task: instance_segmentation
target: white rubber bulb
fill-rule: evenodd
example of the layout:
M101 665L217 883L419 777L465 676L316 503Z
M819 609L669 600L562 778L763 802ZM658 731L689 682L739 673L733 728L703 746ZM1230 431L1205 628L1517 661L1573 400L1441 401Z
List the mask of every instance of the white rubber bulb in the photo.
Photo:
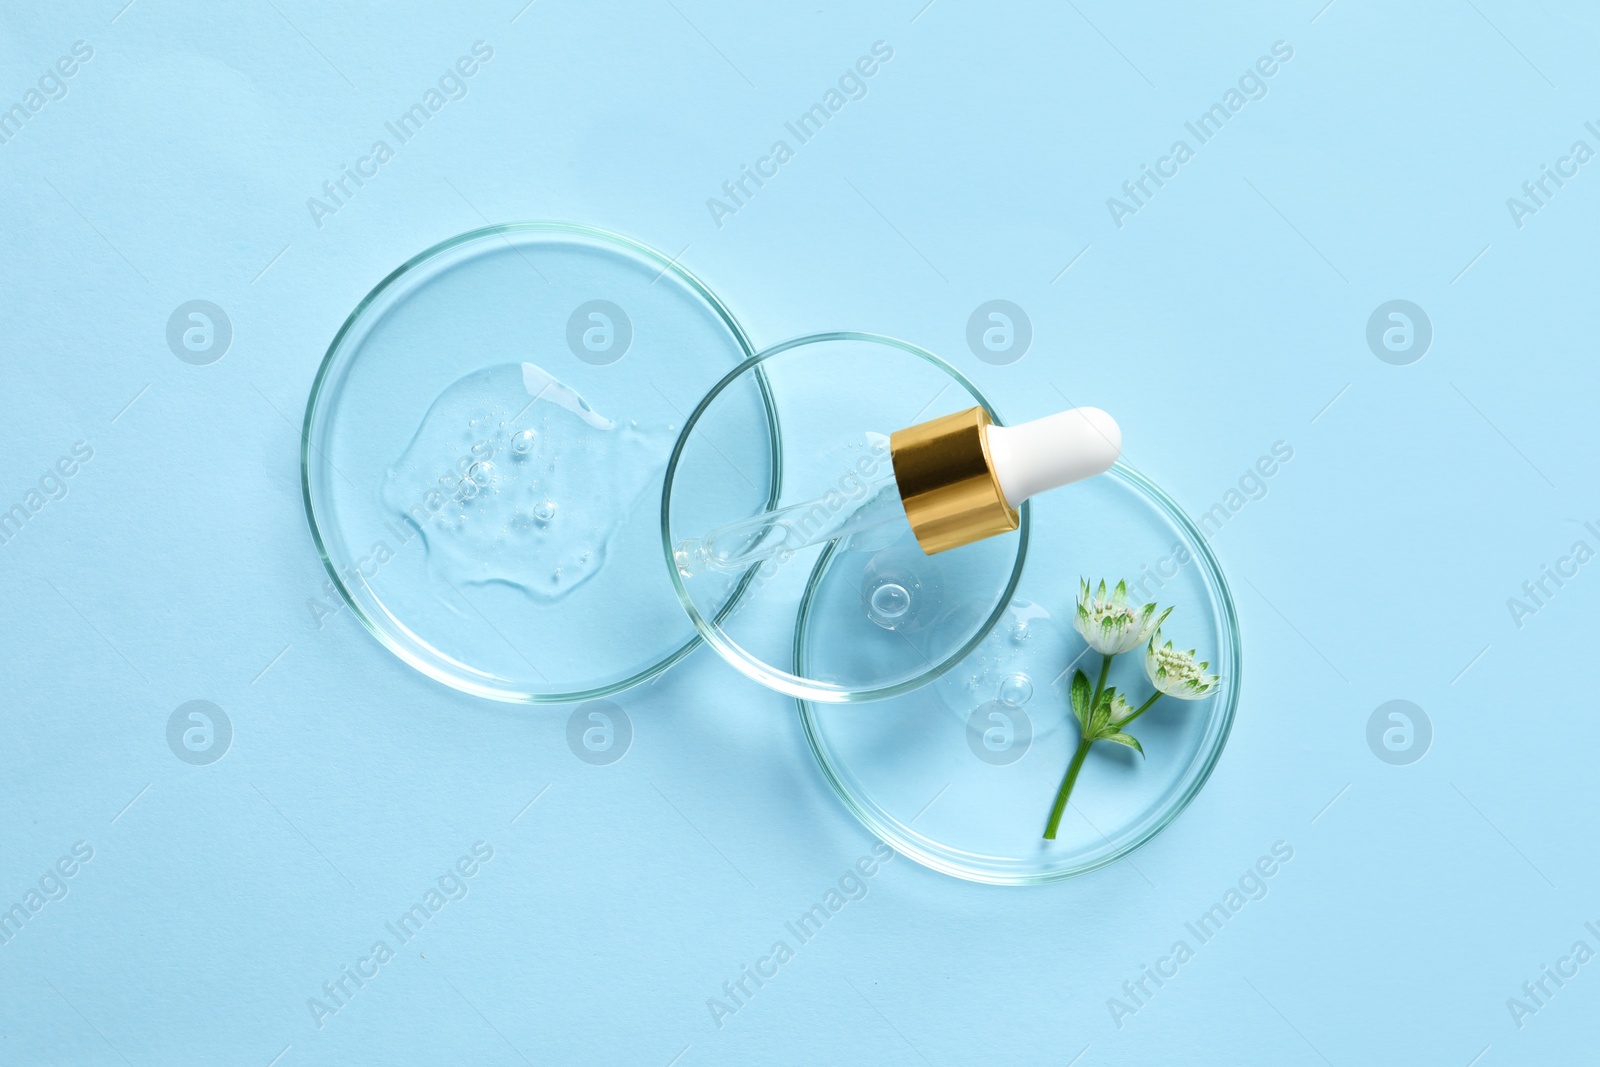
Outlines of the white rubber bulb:
M1030 496L1108 471L1121 454L1121 432L1115 420L1102 409L1086 407L1064 411L1010 428L992 424L987 430L989 450L1002 491L1013 508Z

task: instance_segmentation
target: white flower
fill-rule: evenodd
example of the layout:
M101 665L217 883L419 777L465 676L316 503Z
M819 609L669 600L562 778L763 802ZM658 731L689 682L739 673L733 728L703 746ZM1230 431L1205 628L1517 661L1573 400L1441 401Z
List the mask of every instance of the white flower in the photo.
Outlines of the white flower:
M1080 580L1080 596L1076 607L1074 626L1094 650L1106 656L1114 656L1138 647L1146 642L1152 631L1156 630L1171 612L1171 607L1157 616L1157 604L1149 603L1138 609L1127 605L1126 582L1120 581L1108 598L1103 579L1092 597L1087 580Z
M1108 723L1112 725L1119 724L1134 712L1135 708L1114 687L1107 690L1105 705L1105 711Z
M1154 687L1163 694L1185 700L1198 700L1210 695L1219 685L1219 677L1205 673L1209 665L1208 661L1196 662L1194 649L1186 652L1176 650L1170 640L1161 646L1161 634L1158 629L1147 646L1145 658L1145 671Z

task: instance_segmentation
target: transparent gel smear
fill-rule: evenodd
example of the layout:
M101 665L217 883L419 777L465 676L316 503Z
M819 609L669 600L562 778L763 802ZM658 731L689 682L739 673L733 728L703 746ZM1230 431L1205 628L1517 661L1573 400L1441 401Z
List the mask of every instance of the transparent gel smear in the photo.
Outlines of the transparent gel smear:
M403 453L386 471L379 493L385 509L421 533L430 572L447 600L450 585L504 583L541 602L559 599L599 572L610 542L661 472L677 427L616 421L596 411L576 392L531 362L491 365L460 379L438 395Z
M1020 597L1012 600L999 622L962 664L936 681L933 686L946 707L971 728L975 720L992 720L996 711L1008 716L1020 711L1029 720L1029 736L1039 738L1066 728L1071 717L1067 696L1071 668L1088 666L1091 677L1098 666L1098 655L1072 656L1077 641L1071 626L1056 619L1046 607Z

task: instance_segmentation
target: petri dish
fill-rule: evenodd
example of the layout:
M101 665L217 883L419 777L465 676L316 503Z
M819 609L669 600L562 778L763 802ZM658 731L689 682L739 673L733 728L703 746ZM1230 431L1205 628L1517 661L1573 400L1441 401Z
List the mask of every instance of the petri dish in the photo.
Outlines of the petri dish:
M619 235L563 223L519 223L470 231L429 248L390 274L351 312L320 366L307 406L302 445L303 491L312 534L336 589L366 627L402 660L432 678L478 696L522 703L573 702L613 693L655 675L691 650L700 641L662 566L654 522L667 462L684 417L718 377L753 354L747 338L728 310L702 283L660 253ZM696 506L762 509L777 498L777 441L764 377L752 373L725 390L724 425L744 442L742 480L693 486ZM736 581L705 602L713 618L726 612L745 589Z
M857 333L831 333L798 338L754 355L721 379L687 417L670 457L661 506L660 545L676 593L698 632L728 663L767 688L818 703L855 704L914 691L943 674L978 646L1009 605L1026 553L1031 510L1024 504L1018 530L932 556L922 553L903 517L736 571L681 571L676 564L681 544L762 513L746 504L756 498L765 443L742 412L758 375L770 388L781 448L778 507L807 504L800 519L818 529L842 522L871 500L899 501L873 495L893 482L886 435L907 425L977 406L994 411L972 383L933 354L897 339ZM829 610L827 638L813 643L805 669L795 669L795 610L808 595L811 571L826 552L840 610ZM744 483L744 494L711 491L714 486ZM724 609L741 582L745 592Z
M1035 497L1034 542L1021 577L995 624L964 658L923 689L857 707L800 699L801 723L820 767L843 801L867 828L902 853L935 870L973 881L997 884L1043 883L1095 870L1137 849L1169 825L1198 794L1222 753L1238 705L1241 641L1233 601L1222 572L1202 533L1167 495L1137 471L1120 463L1110 473ZM1146 755L1108 742L1096 743L1087 758L1054 842L1041 836L1051 804L1080 738L1066 695L1075 668L1095 678L1101 661L1072 627L1080 579L1130 582L1130 602L1175 606L1162 632L1182 649L1194 648L1224 680L1215 692L1198 702L1162 697L1132 728ZM795 660L801 674L819 657L829 658L840 614L848 610L857 566L838 545L815 561L795 624ZM1144 674L1142 648L1114 658L1109 682L1137 703L1154 691Z

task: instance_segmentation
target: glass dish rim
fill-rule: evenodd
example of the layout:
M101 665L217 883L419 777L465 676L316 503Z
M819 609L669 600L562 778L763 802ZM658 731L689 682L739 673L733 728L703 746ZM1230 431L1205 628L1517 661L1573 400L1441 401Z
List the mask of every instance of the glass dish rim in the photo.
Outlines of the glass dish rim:
M1242 688L1242 636L1234 598L1221 566L1205 537L1185 511L1162 489L1131 465L1118 461L1112 470L1145 493L1183 529L1216 590L1233 669L1226 679L1227 697L1211 714L1213 721L1221 720L1201 767L1187 787L1143 833L1124 845L1081 863L1053 871L1009 873L971 870L949 859L945 853L918 845L916 835L908 834L900 821L880 815L877 808L854 796L825 752L811 702L796 697L802 728L819 769L845 806L868 831L903 854L932 870L971 882L998 885L1037 885L1060 881L1095 871L1135 852L1157 836L1184 812L1208 781L1225 748L1235 718ZM795 662L802 662L807 620L815 584L827 559L820 559L802 602L795 630Z
M698 628L686 642L651 665L619 681L565 693L538 694L474 683L448 672L403 645L365 611L352 594L330 556L319 525L312 493L312 433L326 381L347 337L368 308L401 279L427 263L465 244L508 234L540 234L581 237L608 243L657 264L702 298L726 327L744 356L738 366L743 366L756 351L747 333L723 301L693 273L659 251L628 236L588 224L555 220L532 220L485 225L453 235L423 249L386 274L346 316L326 350L312 382L301 427L300 466L303 508L317 552L337 592L367 631L400 660L427 677L464 693L504 703L526 705L572 704L620 693L659 675L694 651L702 641ZM774 506L781 493L781 457L776 411L764 374L756 376L771 435L768 457L773 472L767 507ZM736 606L747 590L753 574L744 577L718 615L719 620Z
M729 612L727 607L708 623L689 595L675 563L670 517L672 487L684 446L701 416L726 387L752 368L759 375L765 361L804 345L842 340L884 344L924 360L967 390L997 425L1005 425L983 392L954 366L921 347L891 336L858 331L831 331L795 337L757 352L727 373L705 396L687 418L672 451L664 480L660 525L665 563L681 603L702 638L731 666L762 686L798 700L809 699L828 704L854 704L892 697L916 690L949 670L981 643L1002 616L1022 576L1027 555L1031 525L1031 510L1025 500L1021 508L1017 552L1007 583L996 606L971 639L949 657L909 680L872 689L856 690L803 679L748 656L716 626ZM771 421L777 432L775 440L782 441L782 428L775 413ZM808 600L817 573L814 569L803 600ZM832 545L818 559L819 568L833 553ZM748 584L759 568L753 566L741 580ZM773 482L780 490L781 467Z

